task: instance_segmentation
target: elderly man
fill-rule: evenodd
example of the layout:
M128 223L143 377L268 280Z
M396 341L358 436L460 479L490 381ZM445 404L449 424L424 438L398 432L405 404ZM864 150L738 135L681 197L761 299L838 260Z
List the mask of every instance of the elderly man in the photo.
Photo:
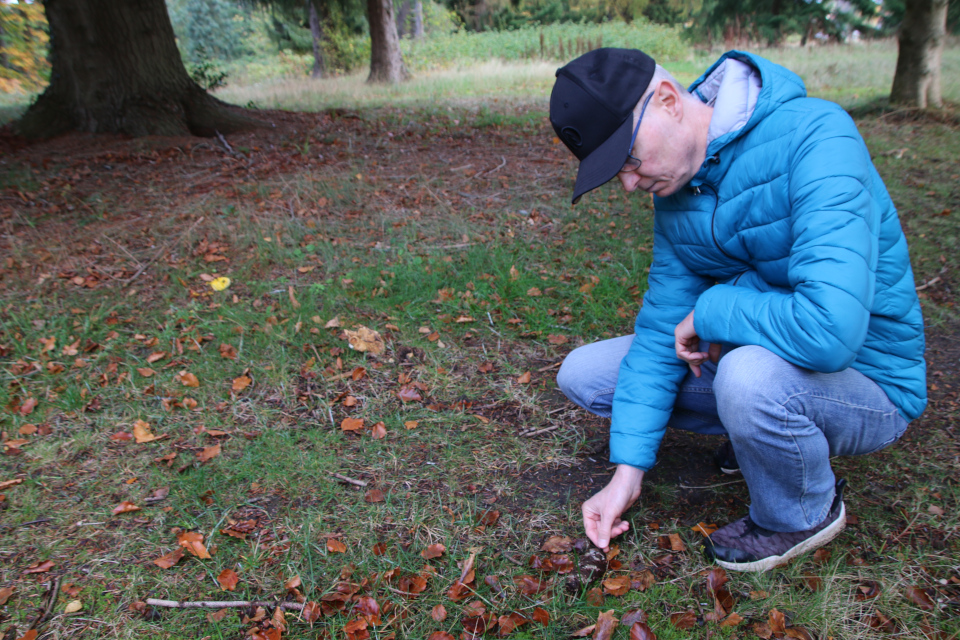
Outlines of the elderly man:
M844 528L843 480L836 481L829 458L872 453L897 441L926 405L923 323L905 241L894 207L852 119L835 104L807 97L800 77L749 52L728 52L686 91L647 55L635 50L600 48L559 68L550 103L550 118L558 136L580 161L572 202L616 177L630 193L638 189L655 194L653 262L634 334L580 347L567 356L557 382L570 399L593 413L611 417L610 455L617 468L610 482L582 506L586 535L601 549L630 526L621 516L639 498L644 472L652 467L667 425L730 438L719 458L728 471L742 470L752 502L746 516L713 532L704 551L724 568L761 572L829 542Z

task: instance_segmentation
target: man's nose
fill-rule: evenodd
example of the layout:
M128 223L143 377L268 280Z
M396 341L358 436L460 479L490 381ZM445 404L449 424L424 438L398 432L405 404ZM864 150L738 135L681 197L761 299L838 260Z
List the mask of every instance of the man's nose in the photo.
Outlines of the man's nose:
M631 171L629 172L623 172L618 174L618 177L624 189L628 192L636 191L640 178L636 171Z

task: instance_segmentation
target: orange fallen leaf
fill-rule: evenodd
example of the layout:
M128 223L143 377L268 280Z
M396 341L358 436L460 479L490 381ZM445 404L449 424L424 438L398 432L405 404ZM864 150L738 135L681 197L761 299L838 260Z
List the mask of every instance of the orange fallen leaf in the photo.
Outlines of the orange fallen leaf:
M531 381L531 373L528 371L520 375L517 379L517 383L522 384L529 384Z
M230 568L225 569L219 574L218 579L222 589L226 591L234 591L239 580L239 577L237 573Z
M145 443L150 442L156 439L156 436L152 433L150 424L141 420L137 420L134 424L133 429L134 437L137 443Z
M148 368L137 368L137 372L144 377L152 377L155 373L154 369Z
M30 629L22 636L17 640L35 640L38 636L38 631L35 629Z
M404 427L409 430L417 428L419 423L418 421L405 421L404 423Z
M204 447L202 451L197 453L197 457L200 462L206 462L220 455L221 453L221 445L218 443L208 447Z
M693 628L696 624L696 614L692 611L688 611L684 612L678 612L670 615L670 620L675 628L682 630Z
M142 508L129 501L123 501L116 506L112 511L113 515L119 515L124 513L135 512L140 510Z
M704 536L709 536L719 528L716 524L708 524L701 522L691 528L692 530L700 533Z
M345 418L341 424L341 429L344 431L355 431L361 429L363 426L364 422L362 418Z
M246 375L241 375L233 380L231 390L232 388L233 393L240 393L245 389L252 383L252 379Z
M382 421L375 424L371 426L371 434L373 439L377 440L385 438L387 434L385 425Z
M599 614L595 629L592 636L592 640L607 640L613 637L613 634L620 621L614 615L614 610L609 610Z
M552 536L545 541L541 546L541 550L550 553L564 553L570 551L573 547L573 542L569 537L563 536Z
M186 531L177 535L178 543L190 553L195 556L202 559L207 559L212 558L203 543L203 535L198 532Z
M0 481L0 491L8 489L20 484L25 481L21 478L18 478L4 481Z
M237 356L237 352L236 348L231 345L226 343L222 343L219 347L219 352L222 358L233 360L236 360Z
M146 359L147 363L152 364L162 359L166 358L168 354L165 352L156 352L150 354Z
M333 553L345 553L347 549L344 543L334 538L327 539L326 545L328 552Z
M30 397L21 405L19 411L20 415L25 417L33 412L36 407L38 403L37 398Z
M443 544L438 543L430 545L421 552L421 556L425 559L431 559L441 557L445 553L446 549Z
M168 569L177 564L184 556L184 552L182 548L179 548L157 559L153 560L153 563L163 569Z
M550 344L557 345L561 345L565 344L569 341L569 337L565 335L549 334L547 339Z
M0 590L0 606L5 605L8 600L12 595L16 589L13 587L2 587Z
M381 503L385 501L385 496L383 492L379 489L373 488L365 493L364 500L369 503Z

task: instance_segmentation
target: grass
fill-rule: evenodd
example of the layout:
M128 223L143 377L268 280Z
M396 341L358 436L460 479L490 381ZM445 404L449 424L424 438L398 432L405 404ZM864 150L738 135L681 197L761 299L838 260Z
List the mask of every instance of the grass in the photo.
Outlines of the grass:
M237 638L256 625L235 611L218 620L196 610L145 612L139 604L149 597L194 600L282 599L294 575L306 600L331 602L338 588L377 600L384 623L367 628L372 638L428 638L437 630L460 636L467 603L478 601L496 616L546 610L550 623L522 625L511 638L561 638L596 621L600 611L643 609L659 639L752 637L774 608L818 638L872 638L883 613L897 638L952 638L958 633L957 356L954 286L960 135L955 126L909 113L865 112L858 122L899 210L910 245L930 329L931 407L900 444L868 458L836 460L836 471L852 483L847 505L856 522L823 554L762 575L731 575L728 587L745 622L730 629L702 619L713 607L701 572L710 568L696 551L698 522L721 524L744 513L747 492L714 473L708 459L716 441L671 433L620 546L615 577L650 570L654 585L619 596L564 588L565 577L528 566L550 535L582 536L578 504L606 481L605 422L578 411L560 396L552 379L558 363L573 346L629 331L650 258L650 200L606 187L569 206L573 165L545 122L544 104L523 95L541 71L491 63L480 86L508 85L499 101L455 98L456 91L404 84L393 99L357 84L340 98L349 111L274 115L276 129L230 137L236 156L205 140L65 139L22 149L0 163L0 376L1 480L23 480L0 492L0 587L16 587L0 614L0 627L22 634L38 613L52 576L65 585L43 630L46 637L97 638L184 637ZM361 618L357 599L311 626L288 612L286 637L345 637L344 626ZM212 558L185 557L168 570L153 561L176 549L182 531L200 532ZM341 333L360 324L381 332L387 348L380 356L351 350ZM448 592L475 553L475 595L456 601ZM141 444L127 438L140 419L161 439ZM543 593L526 593L516 580L525 575L552 582ZM670 615L690 610L698 620L693 629L676 629ZM240 575L236 591L224 593L217 579L226 568ZM679 533L687 550L665 552L659 536ZM920 587L935 601L929 611L906 595ZM231 287L217 293L207 283L214 276L230 276ZM113 516L122 501L134 502L142 510ZM363 418L362 430L343 431L345 418ZM445 554L428 560L421 552L440 542ZM427 581L421 595L408 596L416 575ZM289 106L329 104L306 94ZM46 559L55 563L47 573L24 573ZM363 488L335 480L334 472L367 483ZM71 600L83 603L79 613L64 613ZM371 426L383 421L386 435L377 439ZM438 604L448 612L442 621L431 614Z

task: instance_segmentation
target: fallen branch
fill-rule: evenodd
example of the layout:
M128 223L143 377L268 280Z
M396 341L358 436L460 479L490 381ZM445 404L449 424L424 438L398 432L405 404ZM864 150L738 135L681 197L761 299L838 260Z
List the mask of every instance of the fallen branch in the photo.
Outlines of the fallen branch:
M530 437L549 432L553 431L559 428L560 426L559 424L537 430L527 431L523 431L518 434L521 437Z
M150 606L168 608L179 608L183 609L188 608L219 609L233 607L279 607L283 609L290 610L302 611L304 607L303 603L290 602L260 601L177 601L148 598L145 602Z
M350 484L361 487L365 487L369 484L364 481L348 477L338 473L331 473L331 476L337 479Z
M54 578L46 601L41 611L31 624L28 629L36 629L51 613L58 596L63 575Z

